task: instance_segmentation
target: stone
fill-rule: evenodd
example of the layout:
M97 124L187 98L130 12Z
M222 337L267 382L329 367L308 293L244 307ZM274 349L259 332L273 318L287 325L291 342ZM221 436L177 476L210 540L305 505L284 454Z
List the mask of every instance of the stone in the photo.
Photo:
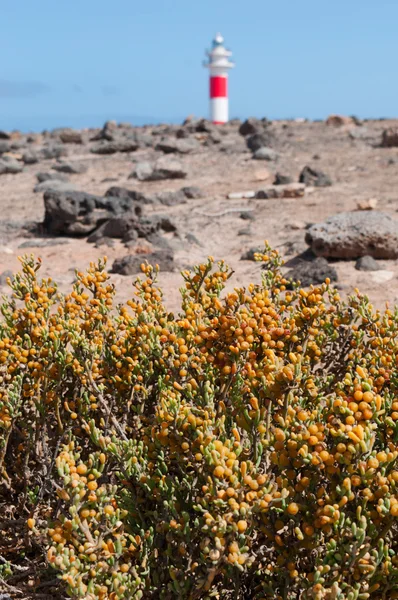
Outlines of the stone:
M87 172L88 168L87 166L77 161L72 162L59 162L52 166L52 170L53 169L60 172L72 174L82 174Z
M362 210L360 211L369 210L373 210L377 207L378 203L378 199L376 198L371 198L366 200L360 201L357 202L357 210Z
M325 187L333 185L330 177L323 172L319 170L313 168L309 166L305 166L301 172L299 178L299 182L312 187Z
M137 229L133 228L132 228L127 231L123 238L123 241L125 245L129 243L131 247L131 243L137 241L138 237L139 237Z
M299 230L306 229L307 226L305 222L301 221L294 221L287 223L285 226L286 229L293 230Z
M136 151L140 147L136 140L131 139L129 140L114 141L101 143L91 148L89 152L96 154L105 155L112 154L120 152L132 152Z
M41 160L42 156L40 152L35 150L27 150L29 151L23 153L22 157L22 161L26 164L35 164L39 162Z
M152 147L154 141L153 136L147 133L141 131L137 131L135 132L134 133L134 138L141 148Z
M116 121L106 121L102 129L90 140L94 141L101 140L105 140L112 141L117 133L118 128Z
M128 198L103 197L83 192L72 191L64 192L49 190L44 193L45 216L43 224L45 231L53 235L88 235L105 222L118 217L129 218L136 218L141 216L142 210L139 204Z
M11 135L8 133L2 130L0 130L0 139L3 140L9 140L11 139Z
M184 194L186 198L191 199L199 199L205 197L205 195L203 191L198 187L194 186L188 186L181 189L181 190Z
M170 138L161 138L161 139L155 146L155 150L161 151L167 154L169 153L173 153L177 152L177 140L178 139L169 137Z
M381 147L398 147L398 127L390 127L382 132L381 144Z
M339 127L353 124L353 120L352 117L337 115L330 115L326 120L326 125L330 126Z
M58 172L52 173L54 172L40 172L36 174L37 179L39 183L44 181L51 180L57 180L67 182L69 181L68 177Z
M11 147L11 145L6 141L0 141L0 155L10 151Z
M7 280L8 278L12 279L14 275L14 274L11 270L7 270L0 273L0 286L6 286L7 284ZM1 599L1 594L0 597Z
M275 178L273 182L273 185L284 185L293 183L293 178L288 175L287 175L277 172L275 176Z
M242 211L239 216L242 220L249 220L254 221L255 219L253 212L249 211Z
M122 258L117 258L113 263L111 272L126 275L133 275L141 272L140 264L147 262L153 265L158 265L161 271L174 271L174 256L172 251L169 249L167 250L155 251L149 254L129 255Z
M187 201L185 194L181 191L168 191L160 192L154 196L155 202L161 204L165 206L173 206L186 203Z
M155 181L167 179L172 179L185 178L188 174L179 161L166 155L157 160L155 163L143 162L137 164L134 171L131 173L130 178L134 177L142 181Z
M53 246L69 244L69 240L56 238L54 239L31 239L22 243L17 247L21 248L36 248L51 247Z
M253 158L257 160L261 160L274 161L278 159L279 155L277 152L270 148L264 146L259 148L253 153Z
M263 129L263 125L261 121L255 118L249 118L243 122L240 126L239 129L239 133L243 136L253 135L253 134L261 132Z
M246 139L247 147L253 152L254 152L262 147L271 147L274 142L274 135L269 132L265 130L260 133L256 133L250 136Z
M143 204L153 204L154 200L151 198L136 190L131 190L118 186L113 186L105 192L105 197L110 197L130 199L136 202Z
M61 141L65 144L69 143L76 144L82 144L83 140L81 132L76 130L67 128L62 131L59 135Z
M199 150L201 146L201 144L194 138L187 138L185 139L178 139L177 142L177 152L180 154L187 154L195 152Z
M134 171L130 174L129 178L135 178L141 181L151 181L152 179L154 168L152 163L146 162L139 162L135 167Z
M313 284L322 284L327 277L332 281L337 281L338 278L336 269L328 263L326 259L322 257L316 257L311 260L299 260L296 265L285 273L285 278L293 280L295 282L300 281L302 287L307 287ZM288 284L286 288L291 289L293 286Z
M72 191L76 191L77 189L76 185L68 181L62 181L58 179L49 179L39 183L35 186L33 191L36 193L44 192L48 190L60 191L61 192Z
M155 164L154 173L157 179L176 179L185 178L188 174L186 170L178 160L166 156L157 160Z
M3 158L4 159L0 159L0 175L5 174L15 174L20 173L23 169L23 165L17 161L13 159L9 159Z
M257 191L255 195L255 199L264 199L287 198L302 198L305 194L305 184L288 184L284 185L270 186Z
M387 259L398 258L398 222L386 213L375 211L363 211L359 212L345 212L330 217L324 222L312 225L306 232L305 240L316 255L325 257L347 259L354 259L368 255L380 259Z
M378 271L382 269L377 262L372 256L367 255L359 258L356 262L355 267L357 270L364 271Z
M137 228L138 223L136 218L117 217L117 218L110 219L101 224L99 228L94 231L86 240L90 243L96 243L103 238L116 238L123 239L129 231L134 230L137 238L138 237Z
M64 146L60 146L55 145L42 148L41 153L43 159L58 159L67 156L67 150Z
M202 247L202 245L198 239L195 235L189 232L188 232L185 237L185 238L188 242L189 243L197 246Z
M262 253L264 249L260 247L253 247L248 250L242 254L240 260L256 261L255 260L255 254L258 253Z
M238 135L227 135L219 144L218 149L219 151L229 155L236 154L247 153L247 147L243 137Z

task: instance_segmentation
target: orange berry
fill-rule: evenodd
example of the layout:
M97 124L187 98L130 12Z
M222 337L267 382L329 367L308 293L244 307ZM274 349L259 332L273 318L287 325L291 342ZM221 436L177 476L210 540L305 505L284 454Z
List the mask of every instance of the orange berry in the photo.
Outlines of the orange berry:
M299 506L295 503L293 502L288 505L287 510L290 515L296 515L299 511Z
M248 525L246 520L239 520L237 524L238 531L241 533L242 533L247 530Z

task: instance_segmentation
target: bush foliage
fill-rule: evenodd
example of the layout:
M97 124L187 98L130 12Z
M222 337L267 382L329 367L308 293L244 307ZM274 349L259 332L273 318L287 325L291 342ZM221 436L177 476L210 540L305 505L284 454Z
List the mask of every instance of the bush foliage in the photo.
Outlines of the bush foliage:
M77 275L71 294L61 296L52 280L38 280L39 263L32 257L22 258L22 271L11 280L12 299L4 299L0 329L0 462L2 530L0 580L11 586L25 560L44 555L49 569L36 577L35 586L50 572L58 574L61 589L71 597L92 600L140 599L307 600L354 600L398 598L398 311L376 311L359 292L344 302L328 282L306 291L284 279L278 254L265 247L262 283L227 292L223 289L231 273L224 263L208 262L183 273L182 313L174 317L164 307L154 268L143 264L143 278L137 280L135 297L122 306L114 306L114 291L102 262Z

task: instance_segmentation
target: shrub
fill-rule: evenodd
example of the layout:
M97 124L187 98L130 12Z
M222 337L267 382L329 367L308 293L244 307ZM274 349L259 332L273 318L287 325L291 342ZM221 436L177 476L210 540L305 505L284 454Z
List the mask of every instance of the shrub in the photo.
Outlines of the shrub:
M306 291L284 280L278 254L267 247L257 258L264 261L262 283L226 293L223 289L232 272L212 259L189 272L184 270L181 315L168 314L156 283L156 269L143 264L144 279L136 282L136 296L125 305L113 307L114 291L102 264L92 265L86 274L79 273L71 294L62 297L51 280L38 281L39 262L24 257L21 272L11 282L14 298L3 302L0 335L1 388L0 393L0 465L5 499L12 508L9 523L24 523L26 549L38 553L46 544L48 564L56 570L70 597L100 600L126 598L257 600L398 598L398 430L398 311L377 312L359 292L344 303L329 282ZM8 529L2 543L10 549L14 539Z

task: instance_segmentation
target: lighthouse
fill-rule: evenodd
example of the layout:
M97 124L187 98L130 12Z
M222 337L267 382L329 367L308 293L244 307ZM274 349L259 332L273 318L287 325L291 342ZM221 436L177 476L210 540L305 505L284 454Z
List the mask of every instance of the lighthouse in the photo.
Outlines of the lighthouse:
M219 32L215 37L212 43L212 48L206 52L208 60L204 62L204 66L208 68L210 72L210 111L211 119L214 124L222 124L228 122L228 71L235 66L229 59L233 54L224 47L224 38Z

